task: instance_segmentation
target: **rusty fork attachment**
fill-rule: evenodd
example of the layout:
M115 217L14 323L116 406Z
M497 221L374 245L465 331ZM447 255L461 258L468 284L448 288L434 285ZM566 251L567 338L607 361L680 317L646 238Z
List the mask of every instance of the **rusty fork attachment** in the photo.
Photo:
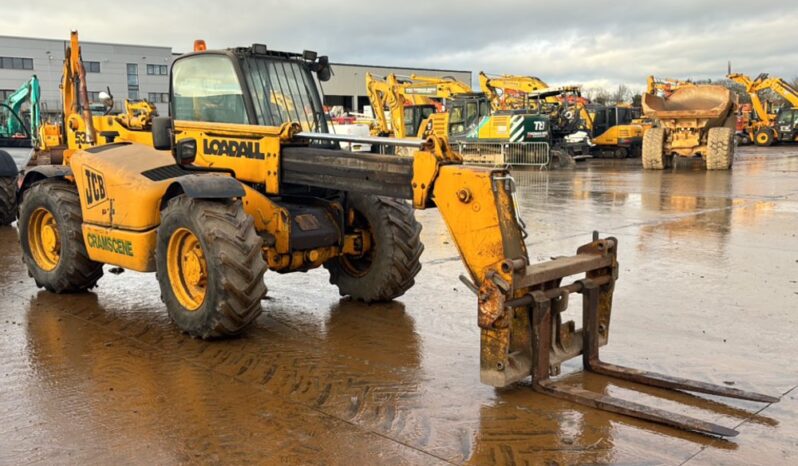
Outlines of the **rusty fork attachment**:
M559 374L560 363L581 354L584 370L613 378L670 390L679 390L768 403L778 402L778 398L718 385L620 366L600 361L599 346L607 343L614 285L618 272L616 238L599 239L594 232L594 241L579 248L576 255L529 266L518 264L513 274L513 290L528 290L514 293L515 297L504 302L505 310L512 310L513 319L507 330L517 333L510 340L516 342L516 351L512 351L512 342L506 361L491 365L486 350L486 331L483 326L483 381L500 386L531 374L533 390L587 406L704 434L723 436L734 436L738 434L736 430L713 423L556 382L551 377ZM577 330L573 321L563 324L561 316L568 304L568 296L574 293L582 294L582 328ZM584 273L586 277L566 285L560 284L563 278ZM518 351L518 341L525 343L527 351ZM504 379L498 379L491 371L503 373Z

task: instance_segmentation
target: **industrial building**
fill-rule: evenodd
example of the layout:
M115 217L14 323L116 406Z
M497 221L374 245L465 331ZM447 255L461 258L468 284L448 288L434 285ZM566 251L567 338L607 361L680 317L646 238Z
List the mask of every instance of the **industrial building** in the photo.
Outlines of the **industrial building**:
M169 70L174 54L171 47L105 43L86 41L81 40L81 44L90 100L97 102L101 91L110 90L115 99L115 110L120 110L125 99L147 99L156 105L161 116L168 114ZM65 48L68 44L68 31L64 31L65 40L4 36L0 36L0 102L34 74L39 78L42 91L42 107L45 114L58 114L62 112L59 87ZM464 82L471 83L472 73L467 71L415 68L404 68L337 63L332 63L334 76L331 80L322 84L325 105L339 105L348 111L362 111L368 103L365 87L365 74L370 73L383 76L392 73L399 75L421 74L431 76L452 76Z
M172 48L138 45L116 44L81 41L82 55L87 75L87 82L90 100L97 101L100 92L109 89L114 97L116 110L120 109L125 99L148 99L155 104L161 114L168 114L169 67L172 59ZM0 36L0 101L34 74L39 78L42 91L42 107L44 113L57 114L62 112L59 87L65 48L68 44L69 31L64 31L65 40L20 37Z

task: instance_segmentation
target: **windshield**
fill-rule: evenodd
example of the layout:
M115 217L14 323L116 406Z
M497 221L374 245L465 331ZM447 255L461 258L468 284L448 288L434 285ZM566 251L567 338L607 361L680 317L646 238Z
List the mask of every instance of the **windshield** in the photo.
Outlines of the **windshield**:
M778 124L781 125L788 125L792 124L793 116L793 111L789 110L784 110L786 111L781 111L778 116Z
M172 77L174 98L174 118L181 120L242 124L249 123L245 108L242 90L232 62L227 56L209 54L196 56L176 61L173 67Z
M259 124L269 126L279 126L287 122L298 122L304 131L326 133L327 127L322 106L316 86L310 71L304 63L287 60L259 58L252 57L242 60L242 70L251 91L257 119Z
M15 138L24 139L29 138L29 133L28 129L24 123L15 112L13 112L6 104L0 104L0 138Z

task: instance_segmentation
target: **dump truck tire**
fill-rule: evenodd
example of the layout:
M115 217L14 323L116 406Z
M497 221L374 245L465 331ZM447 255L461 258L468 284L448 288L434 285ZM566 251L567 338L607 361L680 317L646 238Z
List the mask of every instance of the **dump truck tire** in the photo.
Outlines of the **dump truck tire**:
M774 134L772 130L768 128L762 128L756 132L754 137L754 141L757 146L771 146L774 142Z
M707 170L727 170L732 167L734 154L734 130L724 127L718 127L709 129L707 140L706 166Z
M643 168L649 170L661 170L667 167L669 158L664 153L664 142L665 132L664 128L651 128L644 135L642 147L642 160Z
M14 177L0 177L0 226L10 225L15 219L16 215L16 193L17 179Z
M102 264L90 259L83 240L81 203L75 185L63 181L47 180L35 184L26 191L21 205L18 226L24 262L37 285L55 293L83 292L94 287L103 274Z
M237 335L262 313L261 301L266 292L263 276L267 267L262 255L262 239L256 232L252 217L245 213L240 201L215 201L196 199L181 195L170 200L162 212L156 247L156 272L161 291L161 299L165 304L171 318L180 329L192 336L205 339Z
M324 263L330 274L330 283L337 286L341 296L347 296L366 303L392 300L402 295L414 285L414 278L421 269L420 256L424 248L420 240L421 225L415 219L413 209L403 201L391 198L352 193L349 197L349 206L356 211L355 224L371 232L372 248L359 258L347 256L342 256Z

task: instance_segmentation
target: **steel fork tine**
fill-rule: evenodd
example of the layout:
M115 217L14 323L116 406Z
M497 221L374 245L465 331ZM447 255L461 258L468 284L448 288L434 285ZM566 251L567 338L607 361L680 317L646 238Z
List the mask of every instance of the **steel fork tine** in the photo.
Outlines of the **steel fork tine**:
M683 390L746 400L770 403L780 401L777 397L737 389L709 383L626 367L600 361L598 346L599 325L596 311L598 302L598 287L588 279L582 281L583 305L583 363L585 370L620 379L671 390Z
M591 363L587 370L603 375L647 385L672 390L683 390L733 398L768 403L778 402L779 398L754 392L745 391L729 387L688 379L682 378L620 366L598 360Z
M738 431L720 425L695 418L606 395L574 387L564 386L550 380L536 383L536 391L586 406L678 428L685 430L728 437L738 436Z

